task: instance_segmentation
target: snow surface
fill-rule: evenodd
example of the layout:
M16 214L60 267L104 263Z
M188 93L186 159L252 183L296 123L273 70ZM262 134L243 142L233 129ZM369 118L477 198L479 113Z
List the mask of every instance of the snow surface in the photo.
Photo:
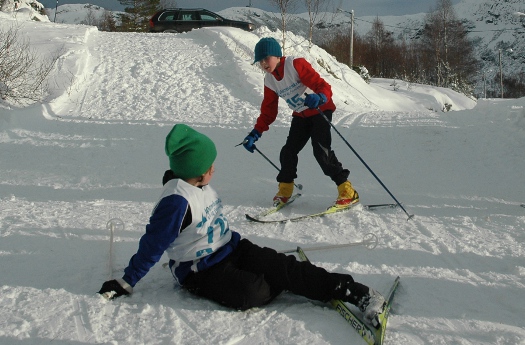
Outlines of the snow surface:
M161 189L161 178L168 165L163 149L165 136L175 123L187 123L214 139L219 151L213 185L221 196L232 228L259 244L281 249L359 241L372 231L380 240L374 251L359 247L309 253L309 259L331 271L349 273L357 280L386 293L395 276L401 276L401 285L392 310L386 339L386 344L524 344L525 232L525 181L525 99L473 101L450 90L397 82L395 92L392 80L376 79L369 85L315 45L310 52L304 39L290 34L289 41L297 42L287 53L306 57L332 85L338 110L334 115L334 124L414 218L409 221L402 209L367 211L360 206L347 213L295 223L262 225L246 222L244 213L256 214L269 205L276 189L275 169L256 153L252 155L237 145L252 128L262 99L263 72L251 65L254 45L261 36L281 36L263 27L252 33L230 28L202 29L183 34L144 34L98 32L95 27L24 21L19 16L17 24L41 54L64 51L50 79L50 93L43 103L20 108L0 102L0 344L363 344L356 332L328 305L285 293L268 306L243 312L232 311L175 287L170 273L159 262L135 288L134 295L108 302L95 293L108 277L120 277L138 243ZM300 156L298 183L304 186L302 197L276 217L298 215L322 210L334 200L337 188L321 173L307 145ZM393 201L335 132L332 145L343 165L351 169L351 179L365 204ZM258 148L276 163L287 133L291 113L282 103L278 120L258 143ZM108 221L116 216L124 221L125 229L117 228L110 261ZM0 13L0 26L3 30L15 23L13 16ZM452 105L451 112L441 112L447 103Z
M502 49L501 68L504 76L516 76L525 71L525 18L514 16L515 12L525 12L524 0L462 0L453 5L456 16L463 21L469 32L469 39L475 42L475 53L480 63L477 74L474 78L474 94L480 98L486 97L484 92L500 94L499 77L500 68L499 57L499 49ZM380 20L388 31L392 32L397 40L414 40L422 30L427 12L409 15L395 16L379 16ZM281 13L266 11L252 7L231 7L217 12L225 18L251 22L258 26L265 26L273 30L281 28ZM55 7L46 9L50 19L60 23L76 24L89 22L90 18L100 18L105 10L99 7L87 4L66 4L59 6L55 19ZM350 29L350 14L343 12L320 12L316 18L316 22L323 25L324 29L316 29L313 33L313 41L317 44L324 42L338 32L348 33ZM287 30L301 36L308 36L309 13L289 14L287 21ZM377 16L362 16L362 11L355 6L355 32L364 38L372 28L372 24L377 20ZM118 22L118 12L113 12ZM7 11L11 8L6 4ZM28 2L34 0L22 0Z

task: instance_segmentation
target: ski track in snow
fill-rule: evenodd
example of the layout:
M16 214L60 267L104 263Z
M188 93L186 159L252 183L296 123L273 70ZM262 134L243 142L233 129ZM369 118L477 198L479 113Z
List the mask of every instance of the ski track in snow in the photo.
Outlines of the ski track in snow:
M254 242L279 249L360 241L369 231L379 236L377 249L356 248L309 253L310 260L331 271L350 273L358 280L386 293L394 277L401 275L401 285L393 306L386 338L387 344L525 344L525 329L523 323L525 276L524 248L525 226L523 172L525 168L525 100L479 100L477 104L450 91L414 85L393 93L388 81L376 80L368 86L343 64L333 68L343 78L335 79L318 64L317 60L336 62L318 48L295 47L288 55L306 56L332 84L338 109L333 122L414 218L409 221L401 209L366 211L361 206L342 214L293 223L261 225L248 222L243 214L256 214L269 205L276 187L275 170L257 154L251 155L237 145L254 125L262 95L262 74L252 63L251 49L262 35L280 35L263 28L250 34L234 29L197 30L184 34L128 34L99 32L90 27L45 23L23 23L22 32L31 33L37 49L44 52L63 43L66 50L54 73L55 87L45 104L10 110L1 108L0 131L0 234L1 282L0 289L0 344L326 344L361 343L361 339L328 305L285 293L268 306L238 313L198 298L175 286L168 270L158 263L136 287L133 296L108 302L96 293L107 276L109 237L106 222L115 216L124 220L126 230L115 233L115 271L118 277L135 251L159 192L162 175L168 164L163 152L164 138L174 123L187 122L211 137L220 149L213 184L220 194L232 227ZM305 186L302 197L273 218L289 217L321 210L332 202L337 190L318 168L308 144L300 155L298 182ZM334 132L333 149L352 173L350 177L364 203L392 202L389 196ZM287 133L290 112L281 103L279 118L257 145L276 162ZM455 103L451 113L436 112L444 101Z

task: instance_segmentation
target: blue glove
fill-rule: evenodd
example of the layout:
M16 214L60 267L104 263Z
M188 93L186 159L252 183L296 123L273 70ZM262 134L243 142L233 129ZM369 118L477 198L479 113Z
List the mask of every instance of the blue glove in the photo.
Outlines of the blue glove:
M322 93L318 93L320 94L308 94L305 99L304 105L311 109L315 109L325 103L326 103L327 99L327 97Z
M256 147L254 144L261 136L263 134L259 133L256 129L253 129L246 137L243 142L243 147L244 145L245 149L252 153L253 153Z

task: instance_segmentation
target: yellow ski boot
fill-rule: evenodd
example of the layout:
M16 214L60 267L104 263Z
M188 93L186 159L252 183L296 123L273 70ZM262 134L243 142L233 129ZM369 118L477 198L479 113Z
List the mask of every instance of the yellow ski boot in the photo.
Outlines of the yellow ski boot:
M287 203L291 196L292 196L294 187L294 181L286 183L287 182L280 182L279 185L279 189L276 195L274 196L273 201L273 206L277 206L282 203Z
M333 207L340 208L346 208L359 202L359 196L352 186L352 185L348 180L338 186L338 198L334 203Z

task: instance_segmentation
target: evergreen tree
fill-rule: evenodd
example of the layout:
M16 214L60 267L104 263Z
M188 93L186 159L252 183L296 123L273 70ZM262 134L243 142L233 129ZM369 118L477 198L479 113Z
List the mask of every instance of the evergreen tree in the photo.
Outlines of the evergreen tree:
M160 9L160 0L119 0L120 3L125 6L125 13L121 15L121 22L120 31L130 31L141 32L148 31L148 23L151 16Z
M116 24L115 20L111 11L105 10L101 18L100 19L99 24L97 25L99 30L102 31L116 31Z

